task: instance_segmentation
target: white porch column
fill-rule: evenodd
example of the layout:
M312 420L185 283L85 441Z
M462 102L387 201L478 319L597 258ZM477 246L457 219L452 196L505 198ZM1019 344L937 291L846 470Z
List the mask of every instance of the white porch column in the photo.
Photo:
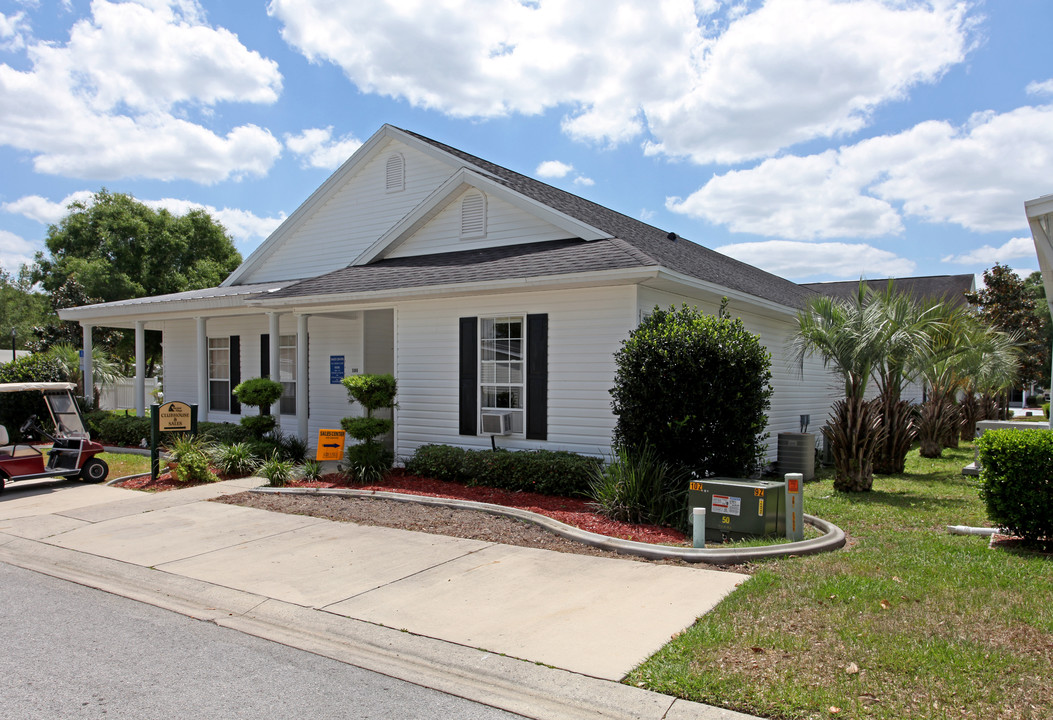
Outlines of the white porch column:
M145 417L146 402L145 397L145 321L137 320L135 324L135 387L134 385L136 417Z
M1047 304L1053 314L1053 194L1025 202L1025 209L1039 261L1045 290ZM1047 418L1049 426L1053 430L1053 417ZM1050 389L1053 393L1053 376L1051 376Z
M309 389L308 346L308 315L297 315L297 351L296 374L296 404L297 432L301 439L308 440Z
M86 324L82 324L83 338L82 348L83 352L82 368L83 374L83 383L84 397L90 404L94 399L93 376L93 364L92 360L93 346L92 336L93 326Z
M198 418L199 422L208 421L209 395L209 362L206 318L199 316L196 320L197 348L197 386Z
M280 382L280 360L279 356L280 338L280 330L279 321L280 313L276 312L268 312L269 326L269 357L270 379L275 380ZM279 413L275 411L276 417Z

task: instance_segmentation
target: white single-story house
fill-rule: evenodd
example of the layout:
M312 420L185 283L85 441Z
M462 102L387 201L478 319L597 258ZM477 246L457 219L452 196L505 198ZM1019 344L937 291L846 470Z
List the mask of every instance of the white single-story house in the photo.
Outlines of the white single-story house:
M574 195L414 133L384 125L217 288L65 309L62 318L81 322L89 358L92 327L135 328L141 379L144 330L163 332L164 398L198 404L199 420L238 422L243 411L230 392L239 381L264 374L280 379L287 389L279 407L281 427L314 443L320 428L337 428L341 417L356 414L339 379L355 373L393 373L399 382L393 446L403 458L425 443L441 443L480 448L491 446L490 430L508 424L498 445L512 449L545 448L606 455L615 423L609 398L615 369L613 355L645 314L655 307L686 303L715 314L723 297L771 352L774 394L769 416L769 458L775 459L777 432L799 432L802 415L811 415L812 431L825 422L839 388L817 358L791 363L787 348L799 307L814 291ZM145 393L139 389L140 411L145 407Z

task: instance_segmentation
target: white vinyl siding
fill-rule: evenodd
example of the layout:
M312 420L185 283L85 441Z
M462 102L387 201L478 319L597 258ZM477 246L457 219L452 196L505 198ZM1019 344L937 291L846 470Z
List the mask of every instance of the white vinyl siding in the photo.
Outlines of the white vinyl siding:
M399 408L397 414L397 456L408 457L417 446L433 442L479 448L490 447L489 436L463 436L458 433L458 321L460 317L524 316L535 313L548 313L548 394L547 441L537 441L509 435L498 439L498 446L514 449L540 448L568 450L593 455L608 455L614 423L609 394L614 371L613 355L633 325L635 313L635 294L632 286L473 297L401 303L397 310L397 375L399 383Z
M452 202L418 231L385 256L391 258L460 251L484 247L503 246L569 238L567 232L499 198L491 196L487 198L486 237L476 239L463 239L460 233L461 205L459 201Z
M457 169L398 141L392 141L370 161L326 202L315 208L307 219L286 237L257 268L239 281L244 284L311 277L345 267L447 179ZM413 171L406 176L405 190L401 192L386 191L387 160L393 152L400 153Z

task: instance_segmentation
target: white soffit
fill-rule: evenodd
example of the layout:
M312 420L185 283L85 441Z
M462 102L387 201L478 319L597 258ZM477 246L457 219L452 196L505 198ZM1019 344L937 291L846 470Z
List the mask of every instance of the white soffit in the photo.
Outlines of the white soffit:
M1025 202L1025 210L1038 257L1049 307L1053 312L1053 194Z

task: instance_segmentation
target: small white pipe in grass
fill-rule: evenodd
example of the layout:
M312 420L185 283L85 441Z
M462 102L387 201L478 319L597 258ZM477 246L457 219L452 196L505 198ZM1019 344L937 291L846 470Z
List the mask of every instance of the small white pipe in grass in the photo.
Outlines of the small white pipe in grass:
M705 535L706 511L704 507L695 507L693 510L693 548L705 548Z
M973 527L958 525L953 525L951 526L947 526L947 529L950 534L961 535L970 535L989 536L998 532L998 528Z

